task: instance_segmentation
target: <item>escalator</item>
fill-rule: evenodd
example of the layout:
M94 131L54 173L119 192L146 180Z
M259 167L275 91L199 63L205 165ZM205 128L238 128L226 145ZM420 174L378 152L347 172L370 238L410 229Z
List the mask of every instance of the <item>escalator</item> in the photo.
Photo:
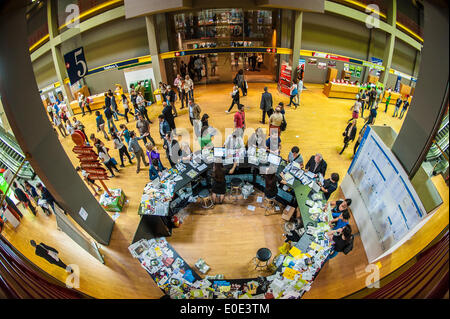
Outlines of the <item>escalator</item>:
M12 173L16 172L19 168L25 157L20 147L14 137L3 129L0 125L0 168L9 169ZM18 177L27 180L34 179L35 173L32 168L28 161L22 167L18 173Z
M448 169L449 165L448 161L449 155L449 114L447 113L443 120L439 129L435 137L435 140L432 145L426 157L426 162L430 163L430 173L433 175L444 173Z

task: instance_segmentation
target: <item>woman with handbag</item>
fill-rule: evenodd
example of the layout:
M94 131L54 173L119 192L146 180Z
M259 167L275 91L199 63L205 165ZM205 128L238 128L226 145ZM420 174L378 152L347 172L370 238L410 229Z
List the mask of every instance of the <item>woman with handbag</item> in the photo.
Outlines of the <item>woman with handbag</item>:
M101 159L104 165L107 167L111 174L112 175L108 177L110 178L115 177L115 175L113 171L113 167L118 173L119 171L119 170L116 166L117 162L112 158L110 157L106 148L106 147L98 145L97 146L97 150L99 159Z

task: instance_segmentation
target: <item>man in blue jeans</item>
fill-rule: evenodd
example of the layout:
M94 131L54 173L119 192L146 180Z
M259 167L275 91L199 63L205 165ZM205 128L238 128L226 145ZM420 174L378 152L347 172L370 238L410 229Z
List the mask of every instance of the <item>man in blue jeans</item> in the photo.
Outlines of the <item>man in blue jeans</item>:
M403 101L402 101L401 97L399 97L396 102L395 107L395 109L392 117L397 117L399 109Z
M113 117L113 113L110 107L108 106L104 106L104 113L107 120L108 128L110 133L113 132L112 128L114 128L114 131L118 131L114 123Z
M408 96L407 96L403 102L403 107L400 113L399 118L399 119L403 119L402 118L407 109L409 105Z

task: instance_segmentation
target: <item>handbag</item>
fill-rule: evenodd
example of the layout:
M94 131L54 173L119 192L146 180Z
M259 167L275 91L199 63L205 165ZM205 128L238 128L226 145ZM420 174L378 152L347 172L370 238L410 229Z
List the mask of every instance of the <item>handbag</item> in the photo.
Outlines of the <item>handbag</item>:
M287 124L285 120L284 116L283 114L283 119L281 123L280 128L281 131L285 131L287 126Z

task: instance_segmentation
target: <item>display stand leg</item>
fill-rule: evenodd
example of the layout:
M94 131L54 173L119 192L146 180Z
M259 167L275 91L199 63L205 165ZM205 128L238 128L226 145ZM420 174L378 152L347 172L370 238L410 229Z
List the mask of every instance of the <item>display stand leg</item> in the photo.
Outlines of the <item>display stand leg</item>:
M113 196L112 195L109 190L108 188L103 181L104 180L100 180L100 182L103 187L109 196Z

